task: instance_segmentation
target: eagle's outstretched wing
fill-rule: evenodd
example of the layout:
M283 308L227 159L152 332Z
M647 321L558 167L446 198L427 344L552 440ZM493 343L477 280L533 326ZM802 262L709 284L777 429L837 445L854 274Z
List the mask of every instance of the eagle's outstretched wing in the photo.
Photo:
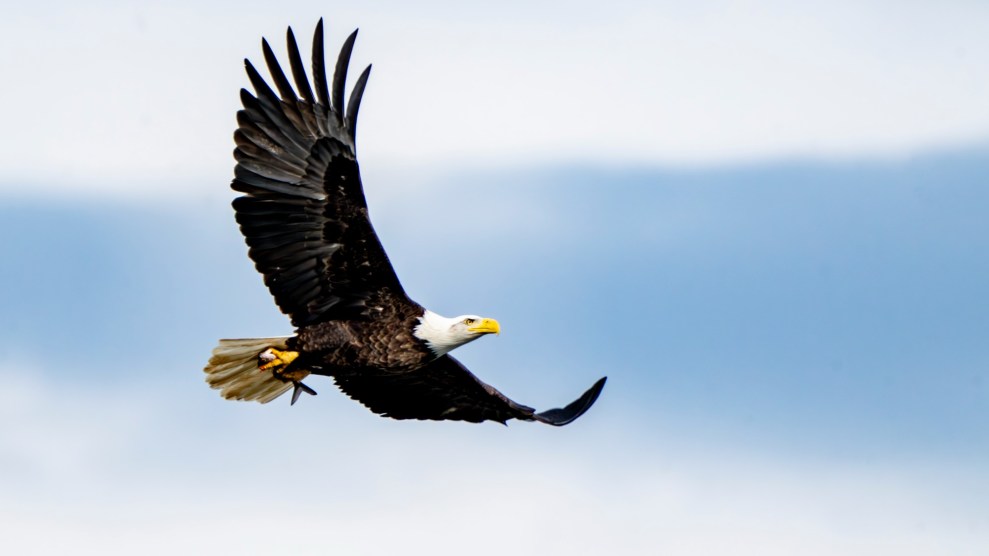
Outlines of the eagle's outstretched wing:
M266 40L262 42L264 55L277 95L247 59L245 65L256 96L242 88L241 97L244 109L238 112L239 127L235 133L237 163L232 188L246 194L232 202L239 224L249 246L249 254L282 312L288 314L295 326L365 314L373 296L406 296L370 222L356 158L355 138L358 109L371 66L360 75L345 107L344 92L348 64L357 32L350 35L339 54L331 86L327 84L323 44L323 23L320 19L315 31L312 51L313 93L291 27L287 32L288 55L295 88L291 85Z
M557 426L566 425L579 417L593 405L605 384L606 377L600 379L580 397L563 408L553 409L538 413L532 408L516 403L493 387L481 381L452 356L444 355L421 369L402 373L393 373L363 369L348 373L338 373L333 376L341 390L376 413L395 419L454 420L477 422L488 420L504 423L510 419L537 421Z

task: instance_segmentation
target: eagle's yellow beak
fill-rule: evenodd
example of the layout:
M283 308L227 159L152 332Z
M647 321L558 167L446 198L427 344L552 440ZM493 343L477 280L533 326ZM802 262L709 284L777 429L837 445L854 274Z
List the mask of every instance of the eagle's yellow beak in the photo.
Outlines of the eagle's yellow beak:
M468 327L468 330L473 333L482 334L489 334L491 333L500 334L500 324L494 319L484 318L481 319L473 325Z

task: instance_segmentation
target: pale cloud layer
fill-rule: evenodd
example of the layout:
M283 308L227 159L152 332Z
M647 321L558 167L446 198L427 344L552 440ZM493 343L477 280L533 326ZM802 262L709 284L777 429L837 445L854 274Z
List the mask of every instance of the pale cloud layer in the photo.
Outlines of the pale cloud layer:
M989 6L982 3L843 2L819 4L708 2L703 4L614 2L558 5L509 2L495 10L436 1L411 8L399 3L373 2L332 7L317 2L286 10L268 3L201 6L183 3L90 5L35 3L5 15L0 25L0 65L10 84L0 92L6 131L0 139L0 186L9 192L29 187L108 188L126 193L185 191L195 179L224 182L232 175L231 137L239 87L247 85L240 59L260 60L259 38L263 33L281 53L285 25L294 25L306 49L315 19L325 15L329 24L328 47L333 52L352 27L362 27L353 67L376 63L364 101L359 137L363 167L392 169L396 179L418 167L478 164L516 165L535 162L576 160L692 164L798 156L825 157L896 156L928 148L986 140L989 132Z
M27 381L21 369L0 371L5 388L0 425L0 514L6 551L18 554L156 554L234 552L241 554L457 554L518 554L736 555L982 555L989 544L984 502L985 470L929 461L834 462L761 453L739 448L712 453L677 445L640 426L602 413L569 429L528 426L398 423L376 418L328 388L318 401L290 408L280 400L268 406L229 403L216 412L217 398L201 384L170 384L132 380L110 389L62 379L42 370ZM29 444L17 441L26 434L36 438Z

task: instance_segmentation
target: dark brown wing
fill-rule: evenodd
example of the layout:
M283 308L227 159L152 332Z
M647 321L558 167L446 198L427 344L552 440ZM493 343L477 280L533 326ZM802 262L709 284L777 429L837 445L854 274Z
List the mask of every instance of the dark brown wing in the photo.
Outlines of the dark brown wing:
M247 194L233 201L236 217L249 247L249 254L281 310L290 316L296 327L318 322L367 314L369 301L376 296L397 296L408 300L370 222L355 153L356 118L370 66L359 77L345 109L343 102L346 75L356 30L346 41L340 53L332 81L332 100L326 77L323 49L323 28L321 19L314 34L312 60L315 95L311 87L291 28L286 33L294 90L266 40L262 41L264 56L278 95L268 85L248 60L244 62L256 96L242 89L241 96L244 109L238 112L233 189Z
M533 420L559 426L566 425L579 417L593 405L604 385L606 377L599 380L579 398L564 408L537 413L532 408L516 403L491 386L481 381L455 359L447 355L418 370L404 373L393 373L364 369L351 373L334 375L337 385L348 395L380 415L396 419L457 420L476 422L490 420L503 423L510 419Z

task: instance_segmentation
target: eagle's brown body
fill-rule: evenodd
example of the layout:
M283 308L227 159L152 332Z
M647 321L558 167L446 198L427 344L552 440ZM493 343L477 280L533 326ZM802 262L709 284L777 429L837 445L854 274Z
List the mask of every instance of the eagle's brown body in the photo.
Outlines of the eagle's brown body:
M413 304L389 305L377 319L329 321L303 327L297 331L297 335L288 341L289 348L300 351L302 355L296 363L306 367L314 373L331 376L351 372L354 368L373 369L394 372L409 372L423 367L436 357L422 341L412 334L423 313L422 309Z

